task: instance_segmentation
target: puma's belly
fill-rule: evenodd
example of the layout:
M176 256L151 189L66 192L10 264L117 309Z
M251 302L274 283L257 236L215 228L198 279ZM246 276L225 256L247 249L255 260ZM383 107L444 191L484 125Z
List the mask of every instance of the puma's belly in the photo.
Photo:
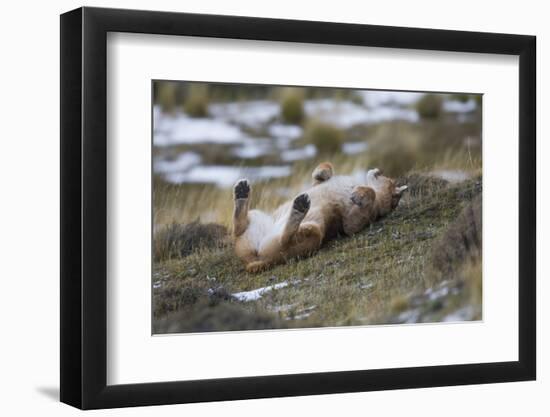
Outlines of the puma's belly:
M343 231L343 218L347 208L351 203L351 195L354 187L358 185L352 177L342 176L336 176L325 182L310 188L307 192L311 200L311 207L309 212L304 221L312 220L324 224L325 237L330 239Z
M351 204L351 197L354 186L360 185L356 179L350 176L335 176L325 182L314 186L305 191L308 195L310 199L310 208L303 221L312 221L324 226L327 235L333 235L340 232L342 228L342 221L343 215L346 209ZM289 216L292 209L292 200L276 208L272 215L273 222L271 227L273 232L277 232L281 231Z
M353 177L347 176L336 176L323 183L309 189L307 192L310 197L312 207L317 206L333 205L342 208L350 204L351 195L354 187L359 185Z

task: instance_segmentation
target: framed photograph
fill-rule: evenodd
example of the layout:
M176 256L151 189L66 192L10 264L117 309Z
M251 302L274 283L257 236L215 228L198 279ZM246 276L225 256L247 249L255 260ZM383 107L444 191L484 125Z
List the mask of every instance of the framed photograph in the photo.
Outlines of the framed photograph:
M61 401L85 409L534 380L536 375L536 336L535 37L530 36L241 17L91 8L81 8L61 15Z

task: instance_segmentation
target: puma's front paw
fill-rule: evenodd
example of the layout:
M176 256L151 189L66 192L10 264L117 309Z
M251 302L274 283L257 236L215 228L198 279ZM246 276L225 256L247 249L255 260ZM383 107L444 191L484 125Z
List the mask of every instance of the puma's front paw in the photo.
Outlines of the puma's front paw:
M374 202L376 196L375 191L370 187L362 186L358 186L354 188L352 193L351 198L352 203L362 208Z
M244 179L240 179L236 184L234 188L234 195L235 199L247 199L249 196L250 190L250 186L248 180Z
M311 203L310 198L306 193L302 193L304 194L301 194L295 198L293 204L293 208L297 211L301 213L305 213L309 210L310 206Z

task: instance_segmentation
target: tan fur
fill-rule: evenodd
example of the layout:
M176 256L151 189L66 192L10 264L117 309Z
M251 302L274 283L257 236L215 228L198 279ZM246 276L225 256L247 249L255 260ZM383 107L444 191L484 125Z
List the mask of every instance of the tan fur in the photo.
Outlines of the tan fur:
M334 171L332 164L326 162L319 165L312 173L313 186L293 200L282 205L270 214L257 210L249 210L250 186L246 180L240 180L235 187L234 225L233 229L236 255L245 262L247 271L251 273L259 272L291 258L309 256L320 248L323 242L340 234L351 235L360 231L379 217L385 215L397 206L402 193L407 187L396 187L394 181L381 175L379 169L368 171L366 183L361 183L352 177L333 175Z

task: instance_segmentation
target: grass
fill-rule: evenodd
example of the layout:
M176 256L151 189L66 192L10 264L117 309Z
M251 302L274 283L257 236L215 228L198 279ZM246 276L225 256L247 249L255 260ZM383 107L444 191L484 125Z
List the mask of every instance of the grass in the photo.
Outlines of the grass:
M456 169L474 171L481 168L481 142L479 136L479 122L475 122L458 124L452 120L437 119L439 120L424 120L419 123L396 122L380 124L368 133L369 140L366 164L372 167L383 167L386 174L392 176L401 176L412 170L420 171L434 169Z
M155 236L153 249L154 261L161 261L173 258L181 258L186 256L200 248L218 248L224 246L226 243L228 232L224 226L214 223L208 223L204 224L197 221L187 224L183 224L173 223L161 229Z
M154 328L156 332L175 332L356 325L418 321L439 321L446 317L479 318L481 310L481 271L479 259L474 257L466 262L452 258L453 268L444 269L433 262L441 245L457 243L451 230L459 229L455 222L468 222L471 216L461 214L481 192L481 178L477 177L457 184L451 184L422 173L411 173L398 181L409 185L409 191L395 211L357 235L328 242L319 252L310 258L294 260L259 274L246 274L242 263L234 256L231 244L198 247L189 253L154 263L153 292ZM287 283L286 287L266 292L258 301L238 302L231 294L270 286L277 283ZM231 210L230 195L222 203ZM480 215L480 211L470 211L473 216Z

